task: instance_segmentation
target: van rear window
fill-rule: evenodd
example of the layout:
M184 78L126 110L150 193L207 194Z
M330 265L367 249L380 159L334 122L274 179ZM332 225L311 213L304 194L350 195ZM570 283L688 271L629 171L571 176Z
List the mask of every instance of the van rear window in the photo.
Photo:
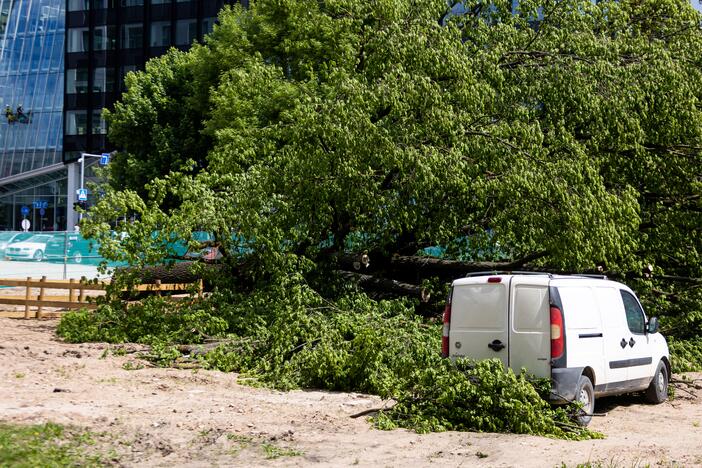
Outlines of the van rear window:
M484 283L463 285L454 287L452 302L452 309L451 328L468 328L476 330L505 330L507 320L507 286L502 283Z

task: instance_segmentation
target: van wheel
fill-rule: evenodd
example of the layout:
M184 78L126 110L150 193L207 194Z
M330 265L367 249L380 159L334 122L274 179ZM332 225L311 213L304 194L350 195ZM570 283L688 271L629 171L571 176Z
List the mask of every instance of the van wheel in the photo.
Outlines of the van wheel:
M667 400L668 394L668 385L669 379L666 364L662 361L660 361L657 367L653 378L648 388L645 393L645 398L648 403L659 404Z
M583 375L579 379L575 395L575 401L581 404L581 406L575 418L576 423L582 426L586 426L590 423L594 409L595 398L593 386L591 381L588 377Z

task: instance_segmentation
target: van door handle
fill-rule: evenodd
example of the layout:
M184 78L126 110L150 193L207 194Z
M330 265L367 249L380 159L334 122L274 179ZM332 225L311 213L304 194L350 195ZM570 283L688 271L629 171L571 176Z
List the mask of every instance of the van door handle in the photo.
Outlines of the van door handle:
M629 341L630 348L631 346L632 348L635 344L636 343L634 339L633 338L632 336Z
M506 346L499 340L495 340L491 343L487 346L497 352L503 349Z
M624 349L626 347L627 343L625 339L623 337L622 340L620 342L620 346Z

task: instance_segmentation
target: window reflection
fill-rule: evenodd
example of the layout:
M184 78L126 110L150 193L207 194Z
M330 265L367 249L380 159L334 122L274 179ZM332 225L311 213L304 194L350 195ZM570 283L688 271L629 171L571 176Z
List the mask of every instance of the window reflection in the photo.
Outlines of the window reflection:
M197 36L197 24L196 20L192 19L187 19L183 20L179 20L176 24L176 45L189 45L196 40Z
M161 47L170 45L171 25L170 21L161 21L152 23L151 28L151 36L150 43L151 47Z
M99 26L94 29L94 50L111 50L115 48L116 44L116 26Z
M67 35L67 52L88 52L89 48L89 28L85 27L86 28L69 28Z
M107 69L103 67L98 67L94 69L93 82L93 92L112 92L114 89L114 69Z
M66 111L65 134L68 135L85 135L87 132L87 111L83 110L74 110L70 111Z
M80 69L71 69L67 70L66 75L66 92L69 94L83 94L87 93L88 89L88 71L85 67Z
M143 28L142 24L138 23L133 23L124 25L123 24L122 31L122 48L141 48L143 45Z
M89 10L89 0L68 0L68 11L85 11Z
M92 134L107 134L107 125L104 119L101 118L102 110L93 110L92 115Z

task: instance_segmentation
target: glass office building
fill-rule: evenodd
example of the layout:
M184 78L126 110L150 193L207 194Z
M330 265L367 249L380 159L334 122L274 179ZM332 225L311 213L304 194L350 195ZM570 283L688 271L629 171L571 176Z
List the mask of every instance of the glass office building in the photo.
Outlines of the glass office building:
M82 152L98 154L112 149L106 139L107 128L101 117L102 109L113 105L124 90L123 79L127 72L143 68L147 59L164 54L171 47L185 49L211 31L219 11L224 6L225 0L67 0L66 25L66 88L65 103L64 162L76 161Z
M65 0L0 0L0 122L0 229L17 229L21 220L26 216L32 222L33 228L47 230L65 223L66 207L65 169L62 163L62 131L65 19Z

